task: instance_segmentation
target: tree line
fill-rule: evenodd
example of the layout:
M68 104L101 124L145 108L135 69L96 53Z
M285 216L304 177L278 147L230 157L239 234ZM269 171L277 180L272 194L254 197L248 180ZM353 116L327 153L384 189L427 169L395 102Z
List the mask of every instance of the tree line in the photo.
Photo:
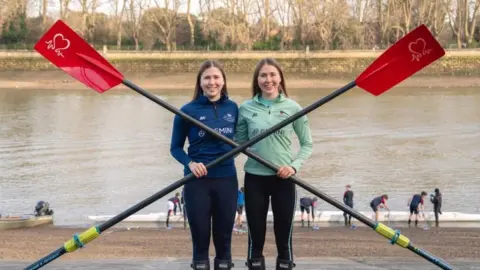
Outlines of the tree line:
M0 0L0 43L8 45L26 44L32 46L49 27L58 19L62 19L86 40L97 48L108 45L109 49L164 50L304 50L308 46L311 50L362 49L386 48L419 25L425 24L442 45L448 48L476 48L480 40L480 17L478 13L480 0L194 0L199 12L192 12L192 0Z

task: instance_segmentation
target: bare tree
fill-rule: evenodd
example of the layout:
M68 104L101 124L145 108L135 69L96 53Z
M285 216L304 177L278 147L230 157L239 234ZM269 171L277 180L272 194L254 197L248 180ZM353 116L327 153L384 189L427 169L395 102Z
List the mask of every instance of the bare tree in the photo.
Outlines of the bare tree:
M465 18L467 18L464 22L465 39L466 39L467 44L471 44L473 40L474 36L475 28L478 27L476 21L477 17L477 13L479 9L480 5L480 0L472 0L474 1L465 0L464 6Z
M42 28L44 31L47 27L47 16L48 4L48 0L42 0L41 3L41 10L42 24Z
M91 42L95 39L99 41L117 44L117 49L121 49L122 41L126 36L134 41L136 50L142 45L150 48L157 42L163 42L168 50L175 50L177 43L188 44L190 49L198 43L195 31L199 31L208 40L226 48L227 44L236 49L251 49L254 43L263 44L268 41L284 50L288 44L312 44L313 49L331 49L370 48L376 45L388 46L421 24L425 24L436 38L443 38L442 42L454 43L460 48L473 45L480 35L479 18L480 0L199 0L200 12L197 17L192 12L194 0L0 0L0 25L10 33L5 24L12 27L12 31L23 26L24 14L34 14L34 17L25 17L29 32L26 39L30 42L40 35L51 22L49 16L54 10L59 12L59 18L65 21ZM104 14L100 7L107 2L111 8ZM186 3L186 14L179 14L180 6ZM453 35L439 35L446 29L451 31ZM280 40L269 40L276 35Z
M14 1L15 0L0 0L0 26L2 26L7 21L7 17L12 11L12 5Z
M227 28L229 32L228 37L230 41L231 46L236 48L237 43L238 29L237 25L238 17L237 18L238 10L237 12L238 5L238 1L236 0L223 0L222 3L224 8L225 8L223 12L226 13L227 17L225 18L221 18L223 17L213 15L218 23L223 23Z
M121 50L122 38L122 34L123 26L122 22L125 12L128 0L111 0L110 2L112 6L114 15L113 21L114 29L116 29L116 38L117 50Z
M365 16L369 6L370 6L371 0L356 0L356 12L358 20L361 23L365 22L364 21Z
M285 43L290 42L291 42L293 38L290 34L289 27L291 23L291 7L289 2L285 0L276 0L275 4L276 10L276 15L278 16L281 29L281 33L280 48L282 51L285 50Z
M192 21L190 12L191 6L191 0L187 0L187 20L189 25L190 33L190 45L193 49L195 42L195 30L194 25Z
M27 12L28 0L0 0L0 25L8 20L21 14L27 14Z
M416 27L424 23L430 30L435 37L439 36L444 27L445 23L446 14L441 2L442 0L418 0L412 4L412 23L411 28Z
M150 4L150 0L128 0L127 11L127 18L128 24L127 22L128 31L134 41L135 45L135 50L138 51L139 49L139 33L142 25L141 25L140 21L144 13L146 7Z
M264 15L265 33L265 37L264 35L265 40L269 40L270 36L270 15L271 17L270 10L270 1L268 0L264 0Z
M293 19L293 23L296 27L295 31L297 40L299 40L304 46L306 43L306 39L310 21L309 22L308 10L309 8L307 4L310 1L304 0L287 0L291 8Z
M473 41L473 35L475 30L476 24L476 16L478 9L480 5L480 0L444 0L444 6L448 19L449 25L456 38L458 48L462 48L464 44L465 46Z
M230 19L230 25L235 26L234 33L235 33L234 38L235 45L237 50L243 49L250 50L252 46L252 31L250 23L252 14L257 14L257 12L253 11L254 7L253 3L258 0L235 0L234 15L231 16L235 18Z
M443 29L444 28L447 14L446 10L442 7L442 3L440 2L444 0L435 0L435 3L433 7L432 7L434 11L433 12L432 18L430 24L430 29L435 37L438 38ZM430 0L425 0L428 1Z
M161 7L158 0L154 0L155 8L149 10L146 14L150 22L152 22L160 31L160 33L154 33L166 46L167 51L172 51L172 45L175 50L176 49L175 34L178 16L178 11L181 6L182 2L179 0L163 0L164 7Z
M71 0L58 0L59 2L59 11L60 19L65 20L68 16L69 8Z
M394 22L393 16L395 12L394 3L395 0L377 0L376 6L377 12L377 17L378 31L377 35L378 41L381 44L385 47L390 43L389 31L391 28Z
M90 10L91 0L77 0L81 7L81 11L82 19L80 29L80 31L83 37L86 38L87 36L88 27L87 23L89 8Z

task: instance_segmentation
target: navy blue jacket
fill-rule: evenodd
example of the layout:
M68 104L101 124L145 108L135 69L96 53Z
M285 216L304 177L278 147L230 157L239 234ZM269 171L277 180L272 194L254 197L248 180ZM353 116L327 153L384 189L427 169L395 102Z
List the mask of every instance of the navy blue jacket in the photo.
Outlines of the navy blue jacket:
M219 140L190 122L176 115L174 119L170 151L173 157L179 162L184 165L184 176L191 173L188 164L191 161L202 163L206 166L207 164L233 149L233 147L223 141ZM202 95L195 100L184 105L180 110L192 117L225 136L233 140L238 114L238 105L223 94L219 101L213 102L209 101L207 97ZM209 169L206 177L211 178L218 178L236 175L236 170L234 162L234 157L233 157ZM188 138L189 143L188 154L183 150L186 138Z

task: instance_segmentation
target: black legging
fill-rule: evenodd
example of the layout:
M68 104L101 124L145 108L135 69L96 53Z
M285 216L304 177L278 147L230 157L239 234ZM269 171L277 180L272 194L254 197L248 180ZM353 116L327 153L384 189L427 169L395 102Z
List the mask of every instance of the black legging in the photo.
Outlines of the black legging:
M352 216L346 212L344 212L344 215L343 213L346 223L347 221L347 217L348 219L348 223L351 223ZM351 208L353 208L353 201L345 201L344 203Z
M436 205L434 205L434 209L435 221L436 226L440 225L439 224L439 214L441 211L440 212L440 207L439 207Z
M186 211L191 232L193 248L193 261L204 261L209 259L209 251L211 231L213 234L213 241L216 253L216 259L221 260L231 260L231 243L232 231L236 212L238 183L236 175L231 177L217 178L207 178L195 179L186 184L184 191Z
M262 176L245 173L245 208L249 231L248 259L256 259L262 257L265 240L266 228L266 220L269 207L269 199L271 195L272 210L274 217L274 230L278 255L278 259L284 260L293 261L292 240L293 222L296 206L296 188L294 183L290 180L278 178L275 175L271 176Z

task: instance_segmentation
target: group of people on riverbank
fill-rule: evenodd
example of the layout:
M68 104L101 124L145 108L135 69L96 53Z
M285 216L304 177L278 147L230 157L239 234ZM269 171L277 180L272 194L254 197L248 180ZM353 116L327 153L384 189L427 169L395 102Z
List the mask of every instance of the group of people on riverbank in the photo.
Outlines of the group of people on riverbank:
M407 205L410 213L408 221L408 225L410 226L413 218L416 227L418 226L419 216L421 212L424 219L425 217L424 213L425 207L425 203L427 196L427 192L423 191L421 193L415 194L409 198ZM317 205L317 197L303 197L300 200L301 220L302 226L304 226L305 214L306 211L308 226L310 226L310 209L311 211L312 220L315 220L315 208ZM442 195L439 189L435 187L434 194L430 194L430 201L433 205L433 210L435 217L435 223L438 228L439 225L439 214L442 214L441 210L442 202ZM375 214L375 221L378 221L379 217L379 210L382 208L390 211L387 205L387 202L389 198L387 194L383 194L374 198L370 202L370 206ZM346 189L343 195L343 200L344 204L353 209L353 201L354 193L351 189L351 185L346 185ZM351 226L352 216L345 212L344 217L345 226Z

